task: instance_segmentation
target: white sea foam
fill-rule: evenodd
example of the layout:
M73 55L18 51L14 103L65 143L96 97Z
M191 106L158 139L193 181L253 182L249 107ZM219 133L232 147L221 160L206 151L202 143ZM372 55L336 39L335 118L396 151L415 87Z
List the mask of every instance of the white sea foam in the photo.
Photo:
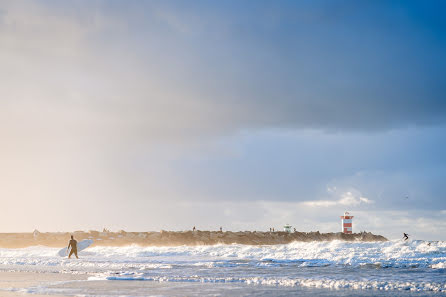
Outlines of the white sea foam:
M39 246L19 249L0 249L0 265L35 265L52 266L56 265L69 266L89 266L94 267L103 266L124 267L129 264L146 265L158 260L167 265L174 263L179 260L192 261L197 264L209 265L208 261L217 259L224 260L233 260L237 259L248 260L267 261L275 263L300 262L302 266L348 265L357 266L372 264L387 267L419 266L424 267L443 268L446 258L446 242L432 242L430 246L423 241L415 241L408 243L397 241L363 243L365 242L354 242L333 241L329 242L296 242L285 245L265 246L240 245L190 246L168 247L141 247L137 246L115 247L92 247L80 253L82 261L74 261L56 256L58 249Z
M164 276L146 277L141 273L137 274L129 273L111 276L106 274L100 274L90 277L89 280L140 280L163 282L190 282L213 283L244 283L250 285L286 286L296 286L320 288L333 289L349 288L350 289L365 289L388 290L432 291L446 292L446 284L442 283L438 283L390 281L362 280L364 281L348 280L344 279L340 280L332 279L312 279L294 278L249 277L243 278L223 277L219 278L205 277L174 277Z
M431 267L435 269L445 269L446 267L446 262L439 262L441 263L434 264L433 263Z
M34 247L19 249L0 249L0 269L12 270L55 271L67 273L89 273L91 280L135 280L183 282L238 282L247 284L285 286L299 286L321 288L377 289L382 290L425 290L446 292L446 242L431 242L430 245L423 241L404 242L400 241L378 242L354 242L333 241L329 242L296 242L284 245L266 246L238 245L159 247L141 247L137 246L115 247L92 247L80 252L80 260L57 257L58 248ZM385 272L387 268L392 269L391 273Z

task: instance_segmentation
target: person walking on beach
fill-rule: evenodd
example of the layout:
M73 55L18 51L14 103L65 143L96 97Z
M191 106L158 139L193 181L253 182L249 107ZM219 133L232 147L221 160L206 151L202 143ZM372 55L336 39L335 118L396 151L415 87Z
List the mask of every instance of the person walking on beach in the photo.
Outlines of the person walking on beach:
M71 241L70 239L67 249L67 253L71 245L71 250L68 256L69 259L73 253L74 253L77 259L78 259L77 250L77 242L73 237L73 235L71 235Z
M405 233L403 233L403 238L405 241L409 239L409 235Z

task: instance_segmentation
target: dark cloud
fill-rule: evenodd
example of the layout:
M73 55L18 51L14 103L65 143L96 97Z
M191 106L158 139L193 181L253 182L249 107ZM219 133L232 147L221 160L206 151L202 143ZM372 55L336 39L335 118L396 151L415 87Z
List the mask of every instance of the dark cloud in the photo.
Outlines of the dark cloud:
M410 4L347 1L337 3L313 2L291 2L276 4L241 3L178 5L171 3L130 4L100 3L73 6L42 2L34 12L20 5L4 8L2 27L6 62L2 76L8 83L7 93L17 93L19 82L28 81L30 89L50 89L42 97L59 105L66 104L67 108L84 100L83 109L99 111L107 118L138 119L138 125L129 127L140 135L163 127L163 134L215 135L247 129L282 128L312 128L330 131L344 130L379 131L410 126L437 125L446 122L446 26L439 11L442 3ZM158 124L167 118L175 119L177 124ZM24 74L15 63L28 63ZM153 118L161 119L155 124Z

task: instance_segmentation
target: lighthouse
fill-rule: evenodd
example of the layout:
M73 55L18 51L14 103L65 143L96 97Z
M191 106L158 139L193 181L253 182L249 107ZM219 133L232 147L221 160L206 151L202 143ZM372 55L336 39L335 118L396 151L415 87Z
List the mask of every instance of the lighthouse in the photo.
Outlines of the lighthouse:
M347 212L346 212L343 214L345 215L340 217L342 221L342 232L346 234L352 234L352 222L353 216L352 216Z

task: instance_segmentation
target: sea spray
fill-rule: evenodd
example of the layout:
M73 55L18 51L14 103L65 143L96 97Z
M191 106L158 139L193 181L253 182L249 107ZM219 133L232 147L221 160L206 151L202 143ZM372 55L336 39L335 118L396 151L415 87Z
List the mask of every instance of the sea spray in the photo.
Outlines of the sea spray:
M88 248L80 253L80 260L57 257L58 249L39 246L17 249L0 249L0 266L2 270L50 271L66 273L87 273L91 280L140 280L162 282L240 283L248 285L283 286L298 286L335 289L340 288L358 289L446 291L446 242L442 241L429 243L424 241L350 242L338 241L326 242L295 242L283 245L234 245L158 247L142 247L135 245L119 247L98 246Z

